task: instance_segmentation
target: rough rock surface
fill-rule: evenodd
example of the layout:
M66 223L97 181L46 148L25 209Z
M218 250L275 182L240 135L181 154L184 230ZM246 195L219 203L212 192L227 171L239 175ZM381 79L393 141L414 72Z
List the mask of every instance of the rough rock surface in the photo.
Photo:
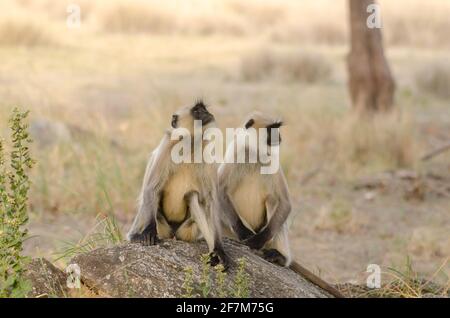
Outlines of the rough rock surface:
M194 290L192 296L201 296L199 285L202 275L201 255L207 253L207 246L203 241L195 244L172 240L166 240L154 246L142 246L138 244L125 244L108 248L100 248L85 254L74 257L71 262L79 265L81 270L81 280L86 286L102 296L117 297L180 297L184 295L185 269L191 267L193 271ZM249 297L333 297L327 293L289 269L274 265L262 259L245 246L228 239L225 243L225 248L234 260L244 256L246 263L246 272L249 278ZM235 261L226 275L225 285L229 289L234 288L237 269ZM217 296L216 275L214 269L211 273L212 286L210 296Z
M67 295L68 291L66 284L67 277L66 274L52 264L47 260L43 258L37 258L39 259L34 259L27 265L27 269L24 276L31 282L32 289L27 296L30 297L62 297Z

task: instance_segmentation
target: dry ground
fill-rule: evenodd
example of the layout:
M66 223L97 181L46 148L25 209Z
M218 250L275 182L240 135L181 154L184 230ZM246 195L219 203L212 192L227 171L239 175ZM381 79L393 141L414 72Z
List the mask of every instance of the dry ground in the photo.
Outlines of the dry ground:
M75 242L88 233L95 224L97 214L114 213L124 233L133 218L135 202L147 155L158 142L173 110L203 96L217 117L222 128L240 125L245 115L256 108L284 116L282 159L294 202L291 235L293 253L297 259L327 279L338 282L362 282L368 263L401 268L409 256L416 271L429 276L442 269L434 278L448 283L450 246L450 154L444 154L427 162L420 162L421 155L450 139L449 81L450 77L448 35L450 4L442 1L410 1L382 2L388 57L397 80L396 113L368 121L351 116L346 88L345 56L348 52L345 1L271 1L263 7L254 1L199 1L133 2L125 7L121 1L99 2L79 1L82 11L82 28L70 29L65 26L66 8L64 1L5 1L0 20L0 131L6 135L6 117L15 104L32 111L31 120L35 136L34 155L39 162L33 172L30 232L35 236L27 242L27 253L55 258L66 242Z

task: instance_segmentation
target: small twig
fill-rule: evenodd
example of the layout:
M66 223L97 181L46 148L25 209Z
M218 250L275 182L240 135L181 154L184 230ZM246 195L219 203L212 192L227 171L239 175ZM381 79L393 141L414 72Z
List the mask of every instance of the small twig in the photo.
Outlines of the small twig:
M449 142L445 144L424 155L421 159L422 161L426 161L438 155L443 153L448 150L450 150L450 142Z

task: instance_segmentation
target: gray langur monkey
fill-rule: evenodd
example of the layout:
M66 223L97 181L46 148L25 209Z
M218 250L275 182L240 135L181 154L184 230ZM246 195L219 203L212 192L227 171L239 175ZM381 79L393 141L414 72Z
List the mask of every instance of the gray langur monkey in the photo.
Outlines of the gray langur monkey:
M171 151L175 144L184 138L191 138L192 152L197 145L194 141L194 120L202 121L201 134L209 127L215 127L215 119L203 102L199 101L194 106L181 109L172 116L171 127L164 135L159 145L152 153L147 165L141 191L139 196L137 214L130 230L127 235L128 240L132 242L139 242L145 245L156 245L159 239L174 238L189 242L197 240L202 237L206 240L211 256L211 264L215 265L221 262L227 268L229 264L229 259L223 248L218 212L217 191L217 164L197 163L174 163L171 157ZM175 128L185 128L190 133L180 136L180 140L171 140L171 134ZM207 142L203 140L199 142L202 146Z
M262 174L260 169L262 165L259 160L255 163L226 163L233 161L230 157L237 153L244 151L247 158L252 151L258 153L258 143L254 144L246 143L239 145L235 139L227 148L225 156L225 162L221 164L218 171L219 181L219 200L221 208L221 214L226 224L232 231L233 235L253 249L262 250L265 259L282 266L289 266L291 262L291 255L288 237L288 226L286 221L291 211L291 202L287 184L281 166L275 174ZM254 128L259 139L267 143L266 151L271 152L274 147L279 147L281 140L279 130L282 122L261 113L255 112L249 116L244 125L246 130Z
M253 249L262 250L262 255L266 260L279 265L288 267L306 279L320 287L336 297L340 298L344 297L338 290L297 262L292 260L288 236L288 230L287 219L291 211L291 202L287 182L280 166L274 174L261 174L262 161L252 163L232 163L236 152L238 157L240 152L244 152L245 158L251 158L250 154L259 154L260 143L264 142L268 145L261 150L278 155L277 148L281 142L280 129L282 122L271 117L254 111L244 123L244 129L255 128L258 138L258 143L253 144L244 142L240 144L235 135L233 140L227 148L224 162L220 166L218 172L219 182L218 191L219 201L221 208L222 223L225 223L225 229L231 229L230 236L237 238Z

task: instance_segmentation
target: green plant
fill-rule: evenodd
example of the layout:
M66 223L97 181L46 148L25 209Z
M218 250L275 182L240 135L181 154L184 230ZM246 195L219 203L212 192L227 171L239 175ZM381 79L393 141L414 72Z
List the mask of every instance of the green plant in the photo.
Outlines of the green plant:
M246 271L246 260L243 258L238 259L238 268L233 283L233 287L230 291L227 286L227 274L224 270L224 266L222 264L218 264L215 268L215 279L213 284L212 274L210 262L210 257L207 253L201 256L201 263L202 263L200 280L198 284L195 283L193 277L193 267L188 267L184 268L185 277L182 286L183 292L182 297L189 298L193 297L194 290L198 290L203 298L210 297L217 297L224 298L228 297L243 298L249 297L249 276Z
M249 296L249 276L246 272L245 267L246 269L246 262L245 258L239 258L238 261L238 268L235 279L234 284L233 297L240 298L248 298Z
M211 278L210 273L211 275L210 266L210 258L209 254L204 254L201 256L202 268L202 273L200 283L200 289L203 297L208 297L210 293L211 289Z
M216 289L217 289L216 293L217 297L222 298L226 298L228 295L228 291L225 285L225 281L227 275L222 264L220 264L215 267L216 273Z
M185 298L190 298L193 296L192 293L194 289L193 282L193 271L192 267L186 267L184 270L185 276L182 287L184 291L184 294L181 296Z
M65 246L58 254L57 261L64 258L68 258L81 253L86 253L100 247L116 245L123 241L123 237L121 231L113 214L107 214L109 215L101 214L98 215L96 224L90 232L75 243L71 242L64 242Z
M28 126L24 121L30 112L21 112L16 107L13 111L10 121L12 148L10 152L10 171L5 168L4 142L0 140L0 297L25 297L30 288L30 283L24 279L23 274L25 270L25 266L29 259L28 257L22 255L23 243L27 236L27 231L24 227L28 220L27 206L28 200L28 193L30 186L28 171L33 166L34 162L31 158L28 145L31 141L27 130Z

